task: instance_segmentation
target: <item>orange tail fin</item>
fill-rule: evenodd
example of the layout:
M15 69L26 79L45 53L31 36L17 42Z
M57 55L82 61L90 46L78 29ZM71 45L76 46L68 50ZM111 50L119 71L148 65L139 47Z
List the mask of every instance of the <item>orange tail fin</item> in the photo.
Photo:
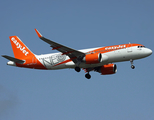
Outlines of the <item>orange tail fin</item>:
M10 36L10 38L9 36L12 47L14 55L15 58L10 57L6 56L4 56L5 58L15 60L13 61L18 61L14 63L17 65L15 66L22 67L30 68L41 69L46 69L42 64L36 57L35 54L33 54L27 46L16 36ZM24 63L22 64L18 63L21 62L24 60Z
M14 57L19 59L23 60L30 57L33 57L34 55L24 43L16 36L10 36L10 38L9 36L12 47L14 55Z

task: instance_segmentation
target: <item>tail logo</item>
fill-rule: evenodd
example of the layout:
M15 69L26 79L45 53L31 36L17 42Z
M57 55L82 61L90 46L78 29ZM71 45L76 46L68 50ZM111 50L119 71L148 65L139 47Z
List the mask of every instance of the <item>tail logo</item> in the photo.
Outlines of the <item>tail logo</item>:
M26 51L24 46L23 48L19 42L17 42L17 41L13 36L11 39L18 49L21 49L19 50L23 52L24 55L25 53L25 57L26 56L30 53Z

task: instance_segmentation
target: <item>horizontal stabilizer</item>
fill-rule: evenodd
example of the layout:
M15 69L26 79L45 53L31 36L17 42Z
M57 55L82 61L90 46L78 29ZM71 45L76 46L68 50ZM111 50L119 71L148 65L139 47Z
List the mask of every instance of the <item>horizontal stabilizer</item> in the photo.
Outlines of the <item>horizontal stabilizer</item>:
M26 61L15 58L5 55L3 55L1 56L7 59L16 63L22 64Z

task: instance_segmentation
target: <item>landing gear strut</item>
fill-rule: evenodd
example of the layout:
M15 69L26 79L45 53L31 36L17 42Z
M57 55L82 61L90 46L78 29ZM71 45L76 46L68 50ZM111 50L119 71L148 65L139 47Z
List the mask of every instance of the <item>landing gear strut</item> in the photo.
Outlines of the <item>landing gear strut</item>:
M131 64L131 68L134 69L135 67L133 64L133 60L132 59L130 60Z
M85 77L88 79L92 78L90 77L92 76L88 73L84 75L86 76Z

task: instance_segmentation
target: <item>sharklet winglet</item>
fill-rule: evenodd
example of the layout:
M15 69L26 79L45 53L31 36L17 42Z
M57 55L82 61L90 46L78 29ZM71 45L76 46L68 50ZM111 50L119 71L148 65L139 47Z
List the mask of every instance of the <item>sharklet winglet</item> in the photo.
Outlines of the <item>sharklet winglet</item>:
M42 36L38 30L36 28L35 30L39 38L43 37Z

